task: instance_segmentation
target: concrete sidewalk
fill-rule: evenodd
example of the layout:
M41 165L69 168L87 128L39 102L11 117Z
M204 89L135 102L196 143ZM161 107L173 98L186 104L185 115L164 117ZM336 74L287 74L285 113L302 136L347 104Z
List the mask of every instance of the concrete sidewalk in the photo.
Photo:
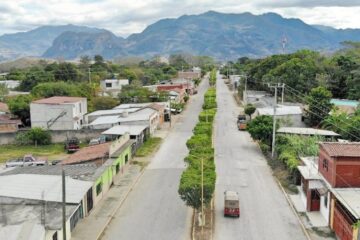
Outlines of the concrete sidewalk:
M79 221L71 235L71 239L80 240L95 240L99 239L106 228L113 218L116 212L121 206L126 199L128 195L136 184L145 169L138 165L130 164L124 169L124 173L120 175L114 180L114 184L111 188L101 200L90 214L90 215ZM155 132L154 137L160 137L165 139L177 122L181 122L181 114L172 117L172 123L171 125L167 122L163 124L162 128ZM152 159L156 152L152 155L144 158L136 157L131 160L133 162L138 162L149 163Z
M130 164L125 171L124 174L115 179L114 184L111 189L107 192L106 196L100 201L87 218L81 219L77 225L72 233L71 239L82 240L95 240L99 238L117 210L121 205L140 177L142 172L140 166Z

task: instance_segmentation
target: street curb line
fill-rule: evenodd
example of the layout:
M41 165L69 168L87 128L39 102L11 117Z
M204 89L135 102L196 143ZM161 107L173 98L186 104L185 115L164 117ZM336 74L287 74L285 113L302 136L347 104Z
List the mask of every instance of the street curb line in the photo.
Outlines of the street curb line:
M278 185L283 193L288 203L299 222L302 230L303 231L305 235L308 240L312 240L312 239L309 234L304 225L293 204L285 190L279 181L279 180L276 179L276 181Z
M125 195L125 196L121 201L119 204L111 214L109 217L109 219L104 226L98 235L97 234L96 240L102 239L101 238L110 222L111 222L114 216L119 209L123 204L124 202L127 198L130 193L143 175L145 171L146 168L144 168L137 177Z

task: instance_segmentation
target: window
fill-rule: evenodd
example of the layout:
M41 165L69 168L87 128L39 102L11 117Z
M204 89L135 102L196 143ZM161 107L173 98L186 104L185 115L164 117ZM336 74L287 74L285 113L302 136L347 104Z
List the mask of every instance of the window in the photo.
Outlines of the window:
M112 83L106 83L105 86L106 84L106 88L111 88L112 87Z
M115 169L117 174L119 171L120 167L120 163L116 164Z
M128 161L128 154L126 154L125 157L125 165Z
M82 113L82 110L81 103L79 103L79 112Z
M325 169L327 172L328 170L328 160L327 159L323 159L323 167L322 165L323 169Z
M102 191L102 182L101 182L97 184L96 189L96 194L99 195Z

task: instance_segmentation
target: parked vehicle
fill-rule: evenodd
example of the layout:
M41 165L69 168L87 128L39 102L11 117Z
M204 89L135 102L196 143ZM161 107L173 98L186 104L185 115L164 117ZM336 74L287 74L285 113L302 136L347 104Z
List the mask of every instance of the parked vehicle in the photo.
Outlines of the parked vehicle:
M14 167L33 166L40 166L47 165L48 163L47 159L41 158L37 158L33 156L30 154L28 154L21 158L10 160L6 162L6 167Z
M247 122L243 120L241 120L237 122L238 129L241 130L245 130L247 126Z
M224 217L229 216L231 216L240 217L240 216L239 197L237 192L233 191L225 191L224 194Z
M99 136L101 137L91 139L89 142L89 146L101 144L106 142L106 140L105 136Z
M242 120L245 121L246 121L246 115L242 114L239 114L237 120L238 121Z
M79 138L74 137L69 139L65 142L64 148L66 151L70 153L71 152L75 152L79 150L80 148L80 143L78 139Z

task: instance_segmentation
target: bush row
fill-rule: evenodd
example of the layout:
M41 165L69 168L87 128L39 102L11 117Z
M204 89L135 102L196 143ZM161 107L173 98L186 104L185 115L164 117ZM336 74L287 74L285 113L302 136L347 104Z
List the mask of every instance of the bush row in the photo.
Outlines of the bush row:
M216 82L216 69L213 69L210 73L210 75L209 82L211 86L214 86Z
M192 207L195 209L200 209L201 205L201 188L202 180L201 182L202 161L203 163L203 177L204 199L204 204L209 204L212 198L215 188L216 176L214 158L214 150L212 145L213 123L216 112L216 88L211 88L205 93L203 109L199 116L199 121L193 129L193 135L186 143L189 150L189 154L184 160L188 166L181 176L178 192L181 198L187 205ZM215 82L216 80L216 72L215 74Z

